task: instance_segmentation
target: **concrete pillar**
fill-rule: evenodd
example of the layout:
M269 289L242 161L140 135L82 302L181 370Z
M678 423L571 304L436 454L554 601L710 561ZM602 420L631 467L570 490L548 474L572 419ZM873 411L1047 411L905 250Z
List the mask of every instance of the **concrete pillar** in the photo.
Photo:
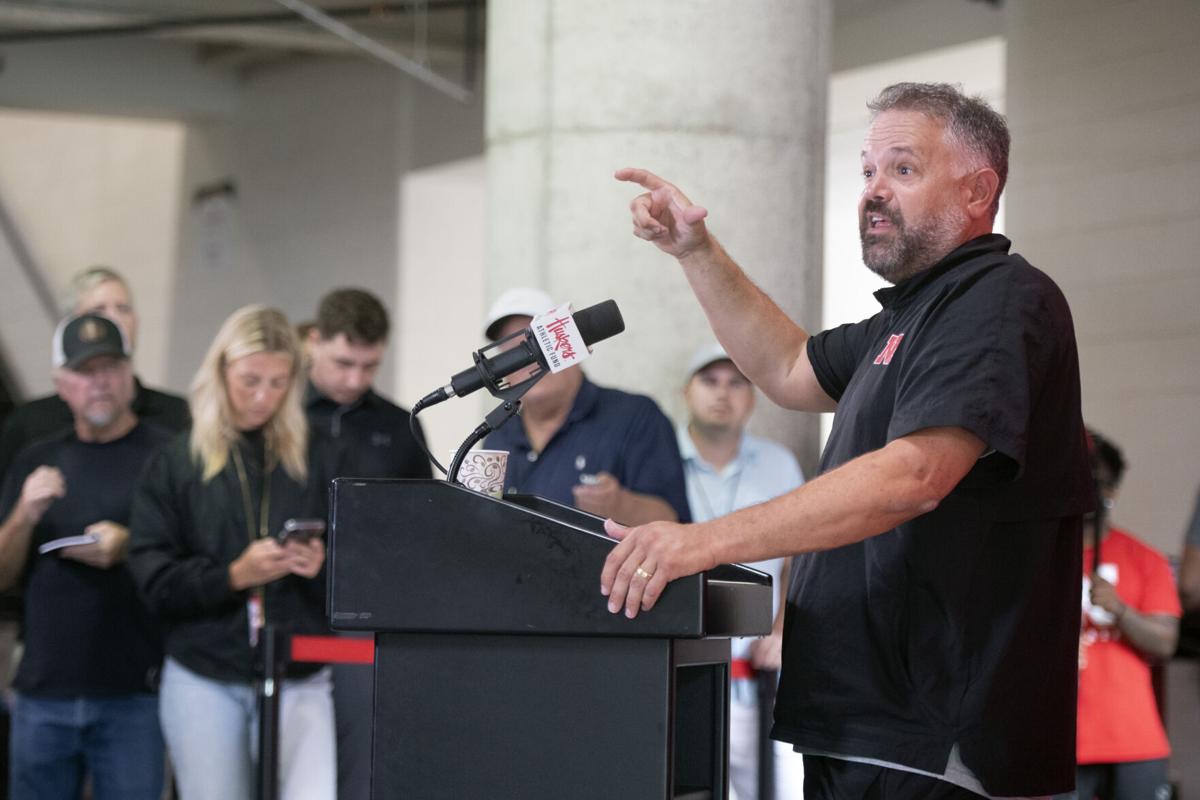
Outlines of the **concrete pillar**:
M1200 477L1200 334L1200 193L1200 95L1196 76L1200 74L1200 5L1193 0L1070 0L1048 4L1039 0L1012 0L1009 4L1007 99L1013 138L1011 181L1007 193L1007 227L1016 248L1059 281L1072 307L1080 347L1084 418L1123 447L1130 467L1113 518L1169 554L1178 554Z
M509 286L536 284L579 308L612 296L625 314L627 332L598 348L586 368L596 381L653 395L676 419L683 412L679 392L688 355L710 331L675 261L630 234L628 203L640 189L613 181L612 172L622 166L643 166L671 180L710 211L709 226L760 285L809 329L819 329L825 103L828 79L831 20L829 0L708 0L650 4L633 0L581 3L570 0L502 0L489 5L486 131L489 175L488 298ZM816 451L817 418L774 409L764 402L756 419L757 428L795 448L810 470Z

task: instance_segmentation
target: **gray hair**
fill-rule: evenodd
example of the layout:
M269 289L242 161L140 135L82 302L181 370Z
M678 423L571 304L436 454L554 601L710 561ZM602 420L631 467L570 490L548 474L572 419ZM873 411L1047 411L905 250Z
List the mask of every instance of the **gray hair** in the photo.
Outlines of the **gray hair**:
M114 281L125 287L126 291L130 291L129 284L123 276L111 267L96 265L80 271L73 276L67 288L63 301L64 313L73 315L83 295L99 285L107 282Z
M961 86L942 83L927 84L906 82L894 84L882 90L878 96L867 104L873 119L887 110L916 111L943 123L950 136L975 159L995 171L999 179L996 196L991 209L992 218L998 213L999 199L1007 182L1010 135L1005 118L993 109L980 97L969 97L962 93Z

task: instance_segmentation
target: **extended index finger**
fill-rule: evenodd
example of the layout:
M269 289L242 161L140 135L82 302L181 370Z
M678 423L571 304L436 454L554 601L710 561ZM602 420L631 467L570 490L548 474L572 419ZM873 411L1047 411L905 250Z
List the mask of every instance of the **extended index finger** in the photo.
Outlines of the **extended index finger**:
M637 183L647 189L652 190L670 185L667 181L645 169L627 167L618 170L613 174L617 180Z

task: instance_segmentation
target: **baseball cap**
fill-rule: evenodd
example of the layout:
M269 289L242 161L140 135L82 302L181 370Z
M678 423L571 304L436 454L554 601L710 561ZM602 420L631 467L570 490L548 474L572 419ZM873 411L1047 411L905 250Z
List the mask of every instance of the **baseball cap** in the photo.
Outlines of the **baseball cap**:
M65 318L56 328L52 345L52 363L55 368L74 369L93 357L100 356L109 356L129 359L128 344L121 330L112 320L98 314L84 314Z
M534 288L513 288L502 293L493 304L487 314L484 326L484 336L494 342L498 337L498 332L501 322L510 316L525 316L534 317L555 307L555 304L549 294L542 290Z
M705 368L719 361L733 361L719 342L713 341L702 345L694 352L689 362L685 380L690 381L692 377Z

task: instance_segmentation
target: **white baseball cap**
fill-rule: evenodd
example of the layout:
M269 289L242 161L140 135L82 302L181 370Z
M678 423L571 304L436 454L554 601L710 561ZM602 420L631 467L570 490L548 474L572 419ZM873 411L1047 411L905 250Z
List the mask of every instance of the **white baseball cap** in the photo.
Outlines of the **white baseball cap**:
M720 361L733 361L719 342L712 341L700 346L693 354L688 364L685 381L690 381L694 375L711 365Z
M511 316L525 316L534 317L555 307L555 304L549 294L542 290L534 288L513 288L502 293L492 305L487 314L484 325L484 335L488 340L495 341L498 337L499 323Z

